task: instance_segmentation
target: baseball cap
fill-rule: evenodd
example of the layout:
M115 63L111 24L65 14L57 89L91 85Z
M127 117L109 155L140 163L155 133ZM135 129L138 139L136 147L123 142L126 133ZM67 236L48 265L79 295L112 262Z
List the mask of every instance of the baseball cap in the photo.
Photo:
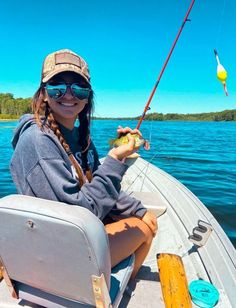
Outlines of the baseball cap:
M72 51L68 49L63 49L52 53L48 55L45 59L43 64L41 82L45 83L54 76L58 74L59 73L69 71L74 72L80 75L89 83L90 83L90 76L88 66L84 59L83 58Z

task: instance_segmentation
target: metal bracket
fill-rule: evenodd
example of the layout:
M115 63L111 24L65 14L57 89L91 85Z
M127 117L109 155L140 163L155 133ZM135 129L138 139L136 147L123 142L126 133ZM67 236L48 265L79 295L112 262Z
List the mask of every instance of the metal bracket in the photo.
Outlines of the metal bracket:
M14 285L10 277L9 276L5 266L2 259L1 258L0 256L0 267L1 265L0 271L1 271L6 284L7 284L7 286L10 292L12 297L17 299L19 298L14 286Z
M99 276L92 275L92 279L93 291L95 300L96 308L110 308L112 307L109 293L105 279L104 275L102 274L99 278Z
M1 260L0 261L0 282L3 278L3 266Z
M212 225L208 223L201 220L198 220L198 226L193 228L192 235L190 235L188 239L196 245L200 247L205 245L213 229Z

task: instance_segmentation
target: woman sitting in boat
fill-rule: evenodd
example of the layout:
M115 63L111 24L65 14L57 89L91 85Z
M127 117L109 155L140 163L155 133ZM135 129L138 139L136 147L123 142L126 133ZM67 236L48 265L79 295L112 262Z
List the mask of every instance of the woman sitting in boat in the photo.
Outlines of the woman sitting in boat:
M112 267L130 255L135 253L135 264L132 279L136 275L146 256L157 230L157 224L156 217L145 208L141 202L121 191L121 180L127 169L125 159L136 150L133 134L140 134L139 130L132 130L128 128L119 128L118 133L129 133L129 143L110 150L102 165L100 165L96 149L90 137L90 120L93 104L93 94L88 67L85 61L72 51L65 49L50 54L45 58L42 71L41 84L33 98L33 109L34 115L26 115L22 117L14 135L13 144L15 150L10 166L13 179L20 194L28 195L67 203L84 207L88 209L104 222L110 245L110 251ZM79 122L79 127L74 126L77 118Z

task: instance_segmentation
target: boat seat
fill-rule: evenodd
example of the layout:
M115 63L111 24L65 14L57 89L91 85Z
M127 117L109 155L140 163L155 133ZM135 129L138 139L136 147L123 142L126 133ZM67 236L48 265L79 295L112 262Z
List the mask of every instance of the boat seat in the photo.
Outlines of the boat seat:
M13 288L19 298L46 307L118 307L132 272L134 263L134 255L124 260L111 270L110 256L108 238L102 222L93 214L85 208L28 196L16 195L11 195L0 199L0 255L4 268L5 277L13 284Z

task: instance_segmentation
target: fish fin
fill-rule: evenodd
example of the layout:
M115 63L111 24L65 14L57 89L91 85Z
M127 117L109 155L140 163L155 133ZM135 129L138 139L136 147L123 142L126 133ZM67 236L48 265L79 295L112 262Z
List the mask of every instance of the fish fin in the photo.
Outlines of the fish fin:
M114 145L115 139L109 139L108 144L109 142L110 147L112 147Z

